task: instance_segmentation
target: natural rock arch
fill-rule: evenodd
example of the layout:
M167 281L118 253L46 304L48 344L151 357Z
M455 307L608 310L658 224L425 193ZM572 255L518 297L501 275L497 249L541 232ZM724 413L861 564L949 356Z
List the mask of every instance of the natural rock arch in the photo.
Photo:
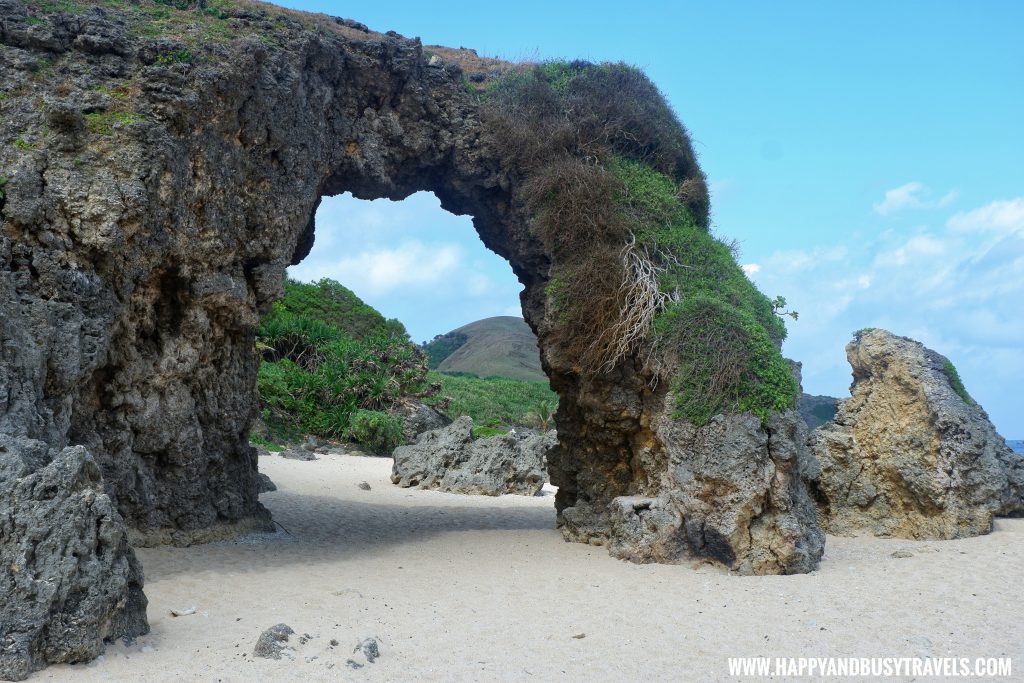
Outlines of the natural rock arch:
M0 0L0 86L3 114L0 262L0 435L7 462L0 472L0 499L14 518L34 515L30 496L10 492L38 480L40 492L57 464L70 471L53 490L107 492L135 544L198 542L267 526L268 516L257 500L256 457L246 442L255 404L254 328L260 312L278 295L286 267L309 253L320 197L350 192L356 197L400 199L418 190L432 191L452 214L470 214L484 244L508 260L523 285L523 315L539 336L545 368L562 400L557 420L562 448L550 466L563 533L571 540L607 544L615 556L641 561L675 561L701 555L748 574L810 571L821 556L823 539L800 476L805 428L793 411L762 418L744 412L714 417L702 428L674 418L669 384L655 384L638 348L608 367L586 369L556 341L562 325L547 287L559 257L534 230L536 208L522 201L517 188L531 181L490 146L479 99L465 78L505 67L464 51L424 50L418 40L372 33L352 22L245 5L222 17L194 10L160 10L162 37L146 37L149 4L45 15L29 22L24 3ZM41 654L49 622L68 596L39 596L18 575L9 577L11 591L42 608L4 636L7 659L35 668L47 660L92 657L103 638L140 630L141 579L118 532L117 512L87 509L61 513L82 519L96 514L109 533L91 539L93 556L123 558L94 571L129 575L133 598L108 605L109 616L88 625L63 655ZM38 542L16 523L0 549L4 562ZM692 204L707 207L703 179L694 161L681 167L676 180L694 180ZM83 449L83 445L102 471L102 484Z

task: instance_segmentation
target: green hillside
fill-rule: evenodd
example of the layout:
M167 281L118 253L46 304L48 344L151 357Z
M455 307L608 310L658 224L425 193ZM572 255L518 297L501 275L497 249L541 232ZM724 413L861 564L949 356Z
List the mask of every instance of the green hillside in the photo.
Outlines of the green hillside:
M326 278L314 283L304 283L288 279L284 284L284 297L273 304L273 310L269 316L288 314L314 319L331 326L358 340L362 340L379 333L407 336L404 326L399 320L385 318L377 310L366 304L347 288L335 281Z
M535 418L541 404L546 404L551 412L558 405L558 396L550 388L546 379L542 381L527 381L496 377L483 379L470 375L455 375L436 372L430 372L428 382L441 384L440 396L429 401L443 406L442 412L454 419L462 415L470 415L478 427L504 427L524 425L536 426Z
M441 387L428 383L425 357L409 339L401 322L387 319L340 284L327 278L312 285L287 280L284 295L263 317L257 329L257 349L262 358L258 373L261 417L271 444L302 440L303 435L352 440L379 452L386 452L400 443L402 420L391 412L404 398L432 396Z
M444 373L466 373L482 377L502 377L527 381L546 381L540 362L539 350L536 337L522 318L511 316L498 316L477 321L456 329L424 345L424 350L430 360L430 367Z

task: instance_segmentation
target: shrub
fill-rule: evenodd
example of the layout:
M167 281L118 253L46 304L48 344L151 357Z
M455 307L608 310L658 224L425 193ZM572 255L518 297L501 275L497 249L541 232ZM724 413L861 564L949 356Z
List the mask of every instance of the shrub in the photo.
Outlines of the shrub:
M963 400L969 404L973 403L973 400L967 391L956 368L950 360L944 358L943 369L950 382L953 389Z
M380 411L358 410L351 415L348 431L348 435L353 441L363 444L377 453L388 453L400 444L402 439L403 421L399 418Z
M284 297L273 304L272 312L264 319L263 324L278 314L292 314L327 325L342 331L348 336L358 340L382 333L403 337L407 336L404 326L398 320L387 320L376 310L362 301L350 290L334 280L324 278L315 283L305 283L289 280L284 282Z
M384 448L392 431L392 424L378 421L356 427L351 422L358 411L385 412L406 396L425 397L435 394L440 387L428 382L425 356L407 340L403 328L401 336L382 317L337 283L323 281L317 285L286 287L286 295L262 320L257 330L257 349L262 357L258 378L263 419L274 439L293 440L306 433L328 438L370 438L374 449ZM325 319L357 322L359 331L367 332L365 321L372 319L377 325L366 338L357 339ZM373 315L365 314L362 308L368 309Z
M442 335L436 335L432 341L423 343L423 351L427 354L428 365L431 369L435 369L447 358L460 348L468 341L468 336L462 333L453 332Z

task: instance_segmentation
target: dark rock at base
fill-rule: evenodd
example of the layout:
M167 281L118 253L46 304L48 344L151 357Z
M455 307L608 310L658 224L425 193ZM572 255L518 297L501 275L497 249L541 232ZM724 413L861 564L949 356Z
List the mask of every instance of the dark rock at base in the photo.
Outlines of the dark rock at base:
M316 455L313 451L302 448L290 448L280 452L279 456L288 459L303 461L313 461L318 459Z
M812 476L816 483L819 518L828 532L839 534L871 533L878 536L923 539L953 539L989 533L994 516L1024 513L1024 459L1012 452L982 409L958 382L952 365L945 357L908 338L876 329L859 332L845 349L854 375L850 398L843 401L834 421L812 433L811 444L818 463Z
M294 635L295 631L286 624L280 623L265 630L259 637L253 653L255 657L267 658L276 660L281 658L283 652L287 647L290 635Z
M51 663L72 663L88 661L104 652L105 642L119 638L133 638L148 632L142 570L128 542L125 524L104 489L100 470L88 451L80 446L50 451L40 442L0 435L0 574L0 679L20 680ZM52 458L48 465L39 467L42 461Z
M819 427L833 420L838 410L840 399L829 396L801 394L798 403L798 410L807 425L809 430L813 431Z
M257 474L257 489L259 493L263 493L276 491L277 488L273 481L265 473L259 472Z
M464 415L447 427L424 433L415 444L395 448L392 482L402 487L414 487L466 494L493 495L509 494L538 495L546 480L545 460L548 452L557 446L557 435L553 432L542 434L509 432L509 434L486 438L472 439L473 419Z

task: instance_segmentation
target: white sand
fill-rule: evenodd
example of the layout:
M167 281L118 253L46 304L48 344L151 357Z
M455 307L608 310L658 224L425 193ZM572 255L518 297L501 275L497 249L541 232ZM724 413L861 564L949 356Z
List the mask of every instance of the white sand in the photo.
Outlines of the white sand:
M129 646L112 645L102 660L86 665L50 667L31 680L116 681L606 681L728 680L727 656L1012 656L1015 674L1024 674L1024 520L1001 520L991 536L945 542L829 538L822 568L811 576L739 577L707 565L639 566L609 558L604 549L565 543L554 528L553 497L475 497L399 489L389 483L391 460L327 455L312 463L269 457L260 463L280 489L261 498L288 531L232 543L138 551L145 568L151 633ZM295 661L252 660L252 649L262 630L281 621L315 638L297 648ZM358 640L370 636L379 638L381 658L356 671L344 666ZM173 618L168 611L195 605L195 615ZM893 551L911 550L911 558L892 558ZM356 488L365 479L372 491Z

